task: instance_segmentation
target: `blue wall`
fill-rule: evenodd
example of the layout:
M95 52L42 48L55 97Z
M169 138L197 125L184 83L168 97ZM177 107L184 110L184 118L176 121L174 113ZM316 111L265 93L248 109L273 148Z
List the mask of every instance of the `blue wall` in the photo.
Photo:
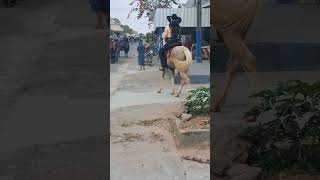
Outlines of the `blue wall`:
M320 70L320 43L315 44L301 43L260 43L258 44L254 44L248 45L250 49L257 59L257 71L263 72L278 71L304 70ZM214 46L212 57L213 59L211 69L211 73L220 72L225 72L226 68L226 63L229 56L228 50L224 46L223 44L218 44Z

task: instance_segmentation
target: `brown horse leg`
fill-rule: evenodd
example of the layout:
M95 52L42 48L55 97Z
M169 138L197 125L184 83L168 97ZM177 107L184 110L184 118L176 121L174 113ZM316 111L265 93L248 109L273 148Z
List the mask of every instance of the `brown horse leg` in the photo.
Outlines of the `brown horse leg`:
M189 84L190 82L190 80L186 73L182 72L180 72L181 80L181 85L179 91L179 92L174 96L179 97L185 84Z
M225 87L223 93L223 95L219 98L218 99L214 108L214 112L221 111L220 107L222 103L225 99L226 97L232 81L235 77L236 71L236 69L239 64L239 63L250 69L250 71L254 71L253 67L255 66L255 59L254 57L248 48L243 41L243 38L238 34L233 33L235 32L226 32L222 34L221 34L223 38L225 46L229 49L231 56L230 60L231 62L228 68L227 73L227 79Z
M217 98L217 100L214 106L213 112L220 112L221 110L221 106L224 102L226 98L226 96L230 88L232 82L235 77L236 73L236 70L239 64L239 61L237 59L233 59L232 56L229 58L229 62L227 70L227 78L226 83L224 87L223 94Z
M250 52L248 48L246 48L246 55L247 55L245 59L241 59L244 60L240 62L247 75L249 79L250 86L250 90L251 94L257 93L256 88L256 59L254 55ZM248 122L255 122L257 118L256 116L250 116L245 118L244 118L241 120ZM257 105L257 102L253 99L250 100L250 105Z
M255 56L253 56L249 51L247 52L251 54L250 55L246 60L245 62L240 62L248 77L249 78L250 86L251 93L256 93L256 64L256 60Z
M174 95L175 91L175 70L170 70L171 74L170 80L171 79L172 90L171 95Z
M163 91L164 81L165 71L161 71L160 76L160 88L157 92L157 93L161 93L162 89Z

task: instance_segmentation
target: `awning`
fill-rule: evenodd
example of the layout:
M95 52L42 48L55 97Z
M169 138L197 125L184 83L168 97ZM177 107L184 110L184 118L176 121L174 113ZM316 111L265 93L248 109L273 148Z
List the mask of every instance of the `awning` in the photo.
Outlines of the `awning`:
M154 18L154 28L163 27L164 27L169 24L168 23L167 16L169 16L173 14L177 14L180 18L181 16L182 21L180 25L182 27L197 27L197 15L196 17L197 12L197 8L160 8L156 10ZM202 8L202 27L210 27L210 8Z

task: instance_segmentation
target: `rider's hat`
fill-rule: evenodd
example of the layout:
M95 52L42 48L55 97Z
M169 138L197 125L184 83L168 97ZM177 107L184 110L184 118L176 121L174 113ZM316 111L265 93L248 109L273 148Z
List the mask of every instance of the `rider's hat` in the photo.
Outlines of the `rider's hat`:
M176 22L174 23L180 24L182 20L182 19L175 14L170 15L172 16L167 16L168 21L171 23Z

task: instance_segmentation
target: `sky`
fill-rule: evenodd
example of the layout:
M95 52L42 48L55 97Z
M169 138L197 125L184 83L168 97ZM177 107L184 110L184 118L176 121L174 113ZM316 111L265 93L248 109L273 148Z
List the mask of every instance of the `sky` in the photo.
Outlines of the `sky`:
M127 25L133 29L134 30L139 32L140 33L146 33L152 31L152 29L149 29L148 22L148 18L145 18L143 14L143 16L141 19L137 19L137 13L135 12L133 12L129 18L128 20L127 18L128 14L130 11L132 7L128 4L132 1L130 0L110 0L110 13L112 18L116 18L120 20L121 23ZM188 0L181 0L178 2L184 3Z

